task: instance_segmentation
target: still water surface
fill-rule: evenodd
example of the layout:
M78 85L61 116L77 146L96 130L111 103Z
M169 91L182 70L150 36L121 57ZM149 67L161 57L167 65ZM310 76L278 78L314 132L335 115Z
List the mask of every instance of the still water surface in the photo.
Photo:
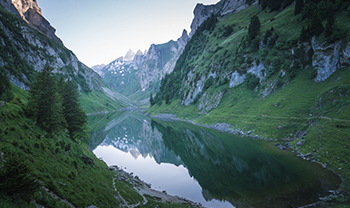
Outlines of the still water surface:
M207 207L294 207L316 202L319 196L324 196L330 190L335 190L341 181L337 176L317 165L296 157L288 151L282 151L275 147L273 143L245 138L219 132L206 128L182 122L153 120L138 112L123 111L110 114L88 116L89 122L92 127L92 136L90 147L98 158L102 158L109 166L115 165L123 167L128 172L132 172L146 182L152 184L152 188L161 191L165 190L168 194L180 196L202 204Z

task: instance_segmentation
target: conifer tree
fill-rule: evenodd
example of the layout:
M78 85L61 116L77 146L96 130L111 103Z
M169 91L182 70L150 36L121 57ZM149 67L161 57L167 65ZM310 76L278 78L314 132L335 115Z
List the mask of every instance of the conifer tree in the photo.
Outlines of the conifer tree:
M312 36L316 36L320 35L323 31L324 29L320 18L319 15L315 12L313 15L310 26L310 32Z
M153 100L153 96L151 91L150 96L150 100L149 101L151 106L153 106L154 105Z
M71 139L75 139L75 137L79 134L84 134L83 128L87 123L87 117L79 102L78 97L78 93L77 89L69 79L64 85L64 89L62 93L63 103L64 111L63 109L65 119L67 123L67 128L69 132Z
M261 5L261 6L263 10L267 8L268 4L268 0L259 0L259 3L257 4Z
M11 101L13 98L14 97L12 92L11 89L10 81L8 79L7 75L6 75L4 70L0 67L0 100L7 101Z
M251 41L259 34L261 25L259 18L255 15L254 15L251 19L248 30L248 36L250 41Z
M307 28L306 30L304 26L303 25L300 35L300 41L303 42L307 42L305 41L309 40L309 36L307 32Z
M269 0L268 2L268 6L271 10L272 11L277 11L281 8L282 4L283 1L281 0Z
M334 28L335 18L333 10L331 10L331 12L329 14L326 25L325 30L325 36L328 38L330 38L332 35L334 31Z
M36 81L29 92L28 104L26 110L28 115L36 121L39 126L49 133L57 133L64 129L64 123L65 123L63 115L61 98L57 90L56 82L52 74L53 67L52 69L47 63L43 69L38 75Z
M304 0L296 0L295 9L294 14L297 15L301 13L304 5Z

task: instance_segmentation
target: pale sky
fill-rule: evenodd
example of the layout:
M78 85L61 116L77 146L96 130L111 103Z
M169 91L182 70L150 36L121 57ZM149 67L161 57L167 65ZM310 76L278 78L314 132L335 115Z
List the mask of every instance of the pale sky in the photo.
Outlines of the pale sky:
M119 57L124 56L130 48L135 52L139 49L143 51L147 50L151 44L160 44L172 40L177 40L181 35L184 28L190 33L190 27L193 17L193 11L197 3L202 3L206 5L218 3L220 0L112 0L37 0L45 17L57 31L56 34L64 43L66 47L73 51L82 62L90 67L99 64L107 64Z

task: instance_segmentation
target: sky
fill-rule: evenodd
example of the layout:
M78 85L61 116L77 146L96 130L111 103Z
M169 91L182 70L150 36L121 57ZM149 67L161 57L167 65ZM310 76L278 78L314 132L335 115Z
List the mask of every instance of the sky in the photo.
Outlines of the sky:
M181 35L184 28L190 33L190 25L193 19L193 11L197 3L202 3L206 5L218 3L220 0L111 0L37 0L39 6L42 10L44 16L56 30L56 35L63 41L65 46L76 54L79 60L90 67L99 64L108 64L120 56L124 56L130 48L135 52L140 49L143 52L149 48L151 44L158 44L165 43L171 40L177 40Z

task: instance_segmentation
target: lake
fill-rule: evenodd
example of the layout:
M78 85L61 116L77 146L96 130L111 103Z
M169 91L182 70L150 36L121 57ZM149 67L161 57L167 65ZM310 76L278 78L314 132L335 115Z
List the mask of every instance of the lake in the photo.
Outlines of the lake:
M297 157L289 150L283 151L274 146L275 143L228 134L180 121L167 121L153 120L137 111L125 111L106 114L93 115L88 117L92 129L89 147L97 157L105 161L108 166L116 165L128 172L132 172L144 181L151 184L153 189L161 191L165 190L169 194L184 197L195 202L199 202L208 207L293 207L305 205L318 201L320 196L326 196L329 190L336 190L341 181L338 176L316 164Z

